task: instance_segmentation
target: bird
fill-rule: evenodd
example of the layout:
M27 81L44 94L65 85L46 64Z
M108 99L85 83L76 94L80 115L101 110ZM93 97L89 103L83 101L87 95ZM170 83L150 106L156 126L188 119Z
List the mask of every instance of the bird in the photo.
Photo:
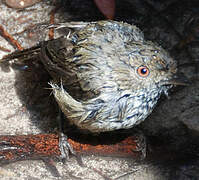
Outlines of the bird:
M9 59L20 58L29 58L30 54L38 54L40 60L50 75L52 79L49 83L51 87L54 97L63 113L70 123L75 125L80 129L87 130L93 133L107 132L122 129L129 129L141 123L150 115L162 94L168 95L169 89L176 85L182 85L186 84L182 78L178 77L176 61L160 45L145 39L142 31L137 27L128 23L109 20L102 20L94 22L68 22L53 26L55 28L67 28L71 31L65 35L59 38L42 42L38 46L22 51L15 52L3 58L1 62Z

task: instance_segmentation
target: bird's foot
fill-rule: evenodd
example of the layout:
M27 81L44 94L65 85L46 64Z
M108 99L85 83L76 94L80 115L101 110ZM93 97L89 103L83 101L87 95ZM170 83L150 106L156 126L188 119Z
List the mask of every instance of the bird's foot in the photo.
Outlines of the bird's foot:
M138 152L142 152L142 156L141 159L145 159L146 157L146 151L147 147L146 138L144 134L142 133L137 133L135 134L137 141L136 139L137 146L136 144L136 149L134 151Z
M60 158L60 160L64 163L66 163L69 159L70 154L71 154L76 157L77 161L80 166L84 166L81 156L76 153L71 145L68 141L68 139L66 135L62 132L60 132L59 135L59 149L61 153Z
M69 158L69 154L71 154L75 156L76 156L76 153L73 149L73 148L68 141L68 139L66 135L62 132L60 132L59 135L59 148L61 153L60 158L63 163L65 163Z

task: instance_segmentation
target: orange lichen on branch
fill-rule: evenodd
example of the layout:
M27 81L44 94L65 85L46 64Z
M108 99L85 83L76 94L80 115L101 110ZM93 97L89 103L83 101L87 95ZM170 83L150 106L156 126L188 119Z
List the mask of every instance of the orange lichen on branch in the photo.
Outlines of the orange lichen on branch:
M71 145L72 145L76 152L89 154L93 154L107 156L111 156L130 157L136 157L141 155L139 151L139 154L137 150L137 145L136 138L134 137L129 137L118 143L110 145L98 145L82 144L75 142L70 139L68 140Z
M0 34L6 39L15 47L19 50L23 50L23 48L19 43L19 42L12 37L12 35L7 32L3 27L3 26L0 25Z
M32 138L30 138L31 145L35 147L34 150L35 153L44 155L49 156L53 155L55 156L60 155L59 148L58 144L59 144L58 140L58 136L54 134L45 135L39 134L41 135L36 135Z
M0 164L9 161L25 160L27 159L45 157L55 157L60 156L58 134L40 134L38 135L31 135L9 136L0 136ZM135 137L130 137L118 143L110 145L100 145L82 144L71 139L67 139L77 153L82 154L93 154L107 156L129 157L138 158L143 154L139 151L137 151L137 142Z

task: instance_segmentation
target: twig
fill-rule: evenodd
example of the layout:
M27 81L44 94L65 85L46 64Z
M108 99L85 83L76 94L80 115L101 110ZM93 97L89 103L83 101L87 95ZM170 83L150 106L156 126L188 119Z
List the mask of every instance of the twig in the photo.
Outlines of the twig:
M59 10L61 6L59 5L57 5L50 13L50 24L55 24L55 14L57 11L58 10ZM49 34L48 32L49 38L50 39L54 39L54 28L53 27L49 29Z
M10 34L4 29L2 25L0 25L0 34L6 39L15 47L19 50L23 50L23 48L19 43L18 41L13 38L11 34Z
M37 159L47 157L56 157L60 156L58 137L58 134L40 134L38 135L29 135L7 136L0 136L0 164L6 164L10 162L19 161L17 160ZM137 145L135 141L136 137L130 137L118 143L111 145L98 145L82 144L78 142L73 141L72 139L68 139L68 141L72 146L77 153L82 154L93 154L107 156L129 157L136 158L140 158L143 154L140 152L136 152Z
M55 9L53 9L50 14L50 24L54 24L55 23L54 19L55 15ZM49 39L54 39L54 28L50 28L48 33L49 37Z

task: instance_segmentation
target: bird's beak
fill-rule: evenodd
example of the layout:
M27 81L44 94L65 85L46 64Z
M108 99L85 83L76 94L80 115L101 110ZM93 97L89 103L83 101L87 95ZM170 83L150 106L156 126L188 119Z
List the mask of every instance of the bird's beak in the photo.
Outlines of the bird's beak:
M182 74L178 74L174 76L175 77L171 79L164 83L167 85L176 85L187 86L191 84L189 80Z
M177 74L172 78L168 80L162 81L161 84L164 85L176 85L187 86L191 84L191 83L184 75L180 73L181 74Z

